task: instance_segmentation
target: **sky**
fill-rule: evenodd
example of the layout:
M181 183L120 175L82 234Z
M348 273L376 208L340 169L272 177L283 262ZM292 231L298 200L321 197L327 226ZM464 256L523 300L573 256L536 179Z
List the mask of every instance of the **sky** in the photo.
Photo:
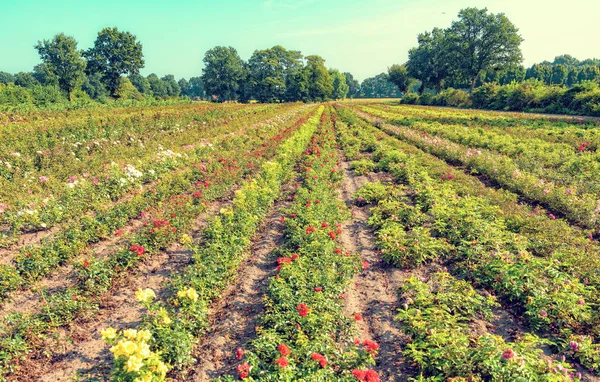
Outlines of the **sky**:
M597 28L600 11L600 0L307 0L132 0L0 0L0 71L12 72L29 71L41 61L34 47L38 40L49 39L61 32L74 37L82 50L91 47L99 29L115 26L135 34L142 43L146 64L141 74L173 74L177 78L202 75L202 59L207 50L218 45L233 46L246 61L254 50L280 45L287 49L300 50L304 55L317 54L324 58L328 67L351 73L359 80L381 73L393 64L406 62L409 48L416 46L416 34L438 27L448 27L460 9L467 7L486 7L493 13L503 12L516 25L524 39L522 49L526 66L564 54L570 54L580 59L600 57L600 43L597 38Z

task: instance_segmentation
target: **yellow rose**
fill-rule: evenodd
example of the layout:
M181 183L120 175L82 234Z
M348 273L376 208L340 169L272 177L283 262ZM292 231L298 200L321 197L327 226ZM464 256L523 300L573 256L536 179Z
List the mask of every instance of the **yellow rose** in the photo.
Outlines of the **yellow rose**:
M122 355L126 355L122 347L121 343L115 345L110 348L110 352L114 354L115 359Z
M128 372L136 372L140 370L143 366L143 361L141 358L134 356L136 355L131 355L133 356L130 356L127 362L124 366L124 370Z
M110 327L103 330L101 330L102 339L105 340L110 340L115 338L116 336L116 331L114 328L110 328Z
M185 298L187 295L187 290L182 290L178 292L177 295L178 298L181 299Z
M182 235L180 239L180 243L183 245L188 245L192 244L192 239L189 235L185 234L183 235Z
M194 302L196 302L198 299L198 295L194 288L188 288L187 293L188 298L189 298Z
M149 288L142 290L140 287L136 293L136 297L139 302L146 302L155 298L156 296L155 292L151 289Z
M136 338L137 334L137 330L135 329L127 329L123 331L123 335L128 339L130 340L134 340Z
M146 341L150 340L152 336L150 332L147 330L140 330L137 334L136 339L139 341Z
M139 344L138 349L138 355L143 359L145 359L151 356L153 354L152 353L149 346L148 345L145 341L143 341Z
M131 341L122 341L118 344L122 346L121 347L125 355L128 356L136 352L137 348L137 344Z
M158 366L157 367L157 371L158 373L163 375L167 373L169 369L168 368L163 362L159 362Z

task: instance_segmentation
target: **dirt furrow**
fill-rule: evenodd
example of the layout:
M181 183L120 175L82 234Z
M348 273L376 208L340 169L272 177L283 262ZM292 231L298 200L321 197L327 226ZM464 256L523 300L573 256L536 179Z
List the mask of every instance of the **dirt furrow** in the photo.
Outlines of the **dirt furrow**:
M100 335L100 330L110 326L119 329L137 326L140 322L145 311L134 295L138 288L151 288L155 290L159 298L164 298L166 294L164 288L171 275L181 271L190 261L191 251L185 249L178 243L172 245L169 249L151 257L138 267L135 274L122 279L111 291L102 297L98 312L79 318L68 327L60 329L55 338L49 339L45 349L55 349L45 356L41 355L34 359L29 359L21 369L26 375L14 375L14 380L25 381L70 381L76 378L83 380L104 380L110 371L111 363L111 356ZM196 221L192 230L192 237L198 240L210 217L230 202L233 194L226 199L214 202L208 211L202 214Z
M380 260L375 244L375 238L372 232L367 226L367 221L369 216L368 207L356 207L353 202L353 195L361 186L370 181L379 180L376 173L368 176L356 176L348 168L349 162L342 162L345 175L342 197L346 204L351 207L354 218L344 226L344 231L348 233L342 236L342 241L345 249L351 252L360 254L364 262L364 271L355 277L351 286L346 294L345 311L350 316L361 314L357 323L360 333L360 340L370 339L376 341L380 347L376 360L375 370L379 373L382 381L408 381L408 375L404 375L401 370L408 368L401 354L401 348L408 337L398 329L398 324L394 322L395 311L400 305L398 293L402 280L415 273L408 272L386 265Z
M265 219L261 228L254 238L249 256L239 268L237 281L228 288L217 302L211 307L209 319L211 329L202 339L194 356L198 360L193 370L179 380L203 382L208 381L223 375L234 375L239 362L235 355L237 348L244 348L245 344L254 337L259 318L264 309L263 298L270 278L276 274L275 259L273 250L283 244L283 234L284 224L280 222L281 215L280 210L287 207L291 202L291 187L286 185L284 195L273 206Z

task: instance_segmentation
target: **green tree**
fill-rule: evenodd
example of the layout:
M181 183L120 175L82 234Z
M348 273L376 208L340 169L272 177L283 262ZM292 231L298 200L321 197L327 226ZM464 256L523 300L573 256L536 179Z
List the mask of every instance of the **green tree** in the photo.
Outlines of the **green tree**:
M532 67L528 69L526 73L525 80L532 79L536 79L543 82L544 84L549 85L552 79L552 66L543 63L541 64L536 64L532 65Z
M565 66L568 68L575 67L579 65L579 60L572 56L568 54L562 54L564 55L556 56L553 62L554 65L558 65L560 64Z
M167 87L167 84L159 78L156 74L152 73L153 74L148 75L147 79L149 83L152 93L155 97L167 97L169 91Z
M289 102L302 101L306 102L310 101L310 89L309 72L307 68L302 68L294 74L289 77L286 86L286 91L285 100Z
M170 96L178 96L181 92L179 85L175 79L173 75L167 75L163 77L160 79L164 82L167 89L167 95Z
M152 89L149 80L145 77L139 74L133 74L128 76L131 82L141 94L148 95L152 94Z
M365 79L361 84L361 97L366 98L395 98L400 97L400 93L398 88L394 84L390 82L386 73L381 73L375 76Z
M142 44L138 42L136 36L128 32L121 32L115 27L111 28L104 28L99 32L92 48L85 52L85 55L88 60L88 73L98 72L102 74L106 85L113 95L121 84L120 77L127 74L138 74L140 69L144 67L144 62L142 48Z
M407 63L407 69L408 75L421 81L421 93L426 87L434 88L440 91L444 81L452 76L454 71L452 55L454 54L451 49L447 36L447 32L439 28L435 28L430 32L420 33L417 38L418 42L418 46L409 50L409 59Z
M566 85L569 87L571 87L578 83L578 76L579 72L578 68L574 67L570 69L569 68Z
M568 70L566 66L562 64L556 64L552 66L551 83L551 84L556 85L564 85L566 82L568 78Z
M82 85L82 89L87 93L90 98L95 99L99 99L101 100L110 95L108 90L102 81L102 77L100 73L92 73L86 77Z
M401 65L393 64L388 70L388 78L390 82L397 86L401 93L405 93L406 92L410 82L410 77L409 77L407 68L405 65Z
M346 79L346 82L349 88L348 95L349 98L353 98L359 95L360 91L360 84L358 80L356 80L352 74L348 72L343 73Z
M13 75L10 73L0 71L0 83L4 84L13 83L14 83L14 75ZM4 89L6 89L5 87Z
M56 35L50 40L39 41L36 47L41 59L52 74L56 76L59 88L63 91L71 98L72 92L81 85L85 77L86 61L82 58L81 54L77 49L77 43L74 38L65 35L62 33Z
M45 63L40 63L33 68L33 75L36 79L39 82L43 85L47 85L58 86L58 77L53 71L51 66Z
M188 84L188 88L187 95L192 98L198 97L199 98L205 98L205 94L204 87L201 77L191 77L189 80Z
M306 65L305 69L307 72L307 78L309 82L309 100L318 102L326 100L331 97L333 90L333 84L327 68L325 66L325 60L319 56L316 55L306 56Z
M182 78L177 82L180 88L180 91L181 95L188 96L189 88L189 81L184 78Z
M125 77L119 79L119 86L115 92L114 95L116 98L126 100L135 99L139 100L143 98L143 97L136 88L131 82L130 79Z
M278 102L285 99L287 91L287 86L290 82L292 77L302 68L302 54L298 51L289 51L279 45L269 49L256 50L248 61L248 79L253 97L262 102Z
M14 80L15 85L21 86L27 88L32 88L33 86L40 85L39 81L30 73L24 72L20 72L15 75Z
M329 72L332 82L333 89L331 97L334 99L345 99L348 93L349 89L348 84L347 86L345 75L336 69L330 69Z
M512 23L503 13L495 14L488 14L487 9L467 8L459 12L457 21L454 21L448 31L447 39L449 39L452 59L451 65L455 66L460 76L469 81L473 90L478 77L483 70L505 69L509 67L519 65L522 61L522 54L519 46L523 40L518 33L518 29Z
M213 96L220 101L237 99L239 96L241 81L244 80L245 74L244 62L239 56L235 48L231 47L218 46L207 51L203 60L205 65L203 70L202 79L207 95Z

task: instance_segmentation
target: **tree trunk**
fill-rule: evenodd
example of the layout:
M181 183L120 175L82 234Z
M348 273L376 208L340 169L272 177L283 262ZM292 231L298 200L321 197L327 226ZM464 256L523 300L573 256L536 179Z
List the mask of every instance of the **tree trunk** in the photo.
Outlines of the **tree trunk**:
M472 80L471 87L471 94L472 94L474 90L475 84L479 76L480 72L478 72Z

